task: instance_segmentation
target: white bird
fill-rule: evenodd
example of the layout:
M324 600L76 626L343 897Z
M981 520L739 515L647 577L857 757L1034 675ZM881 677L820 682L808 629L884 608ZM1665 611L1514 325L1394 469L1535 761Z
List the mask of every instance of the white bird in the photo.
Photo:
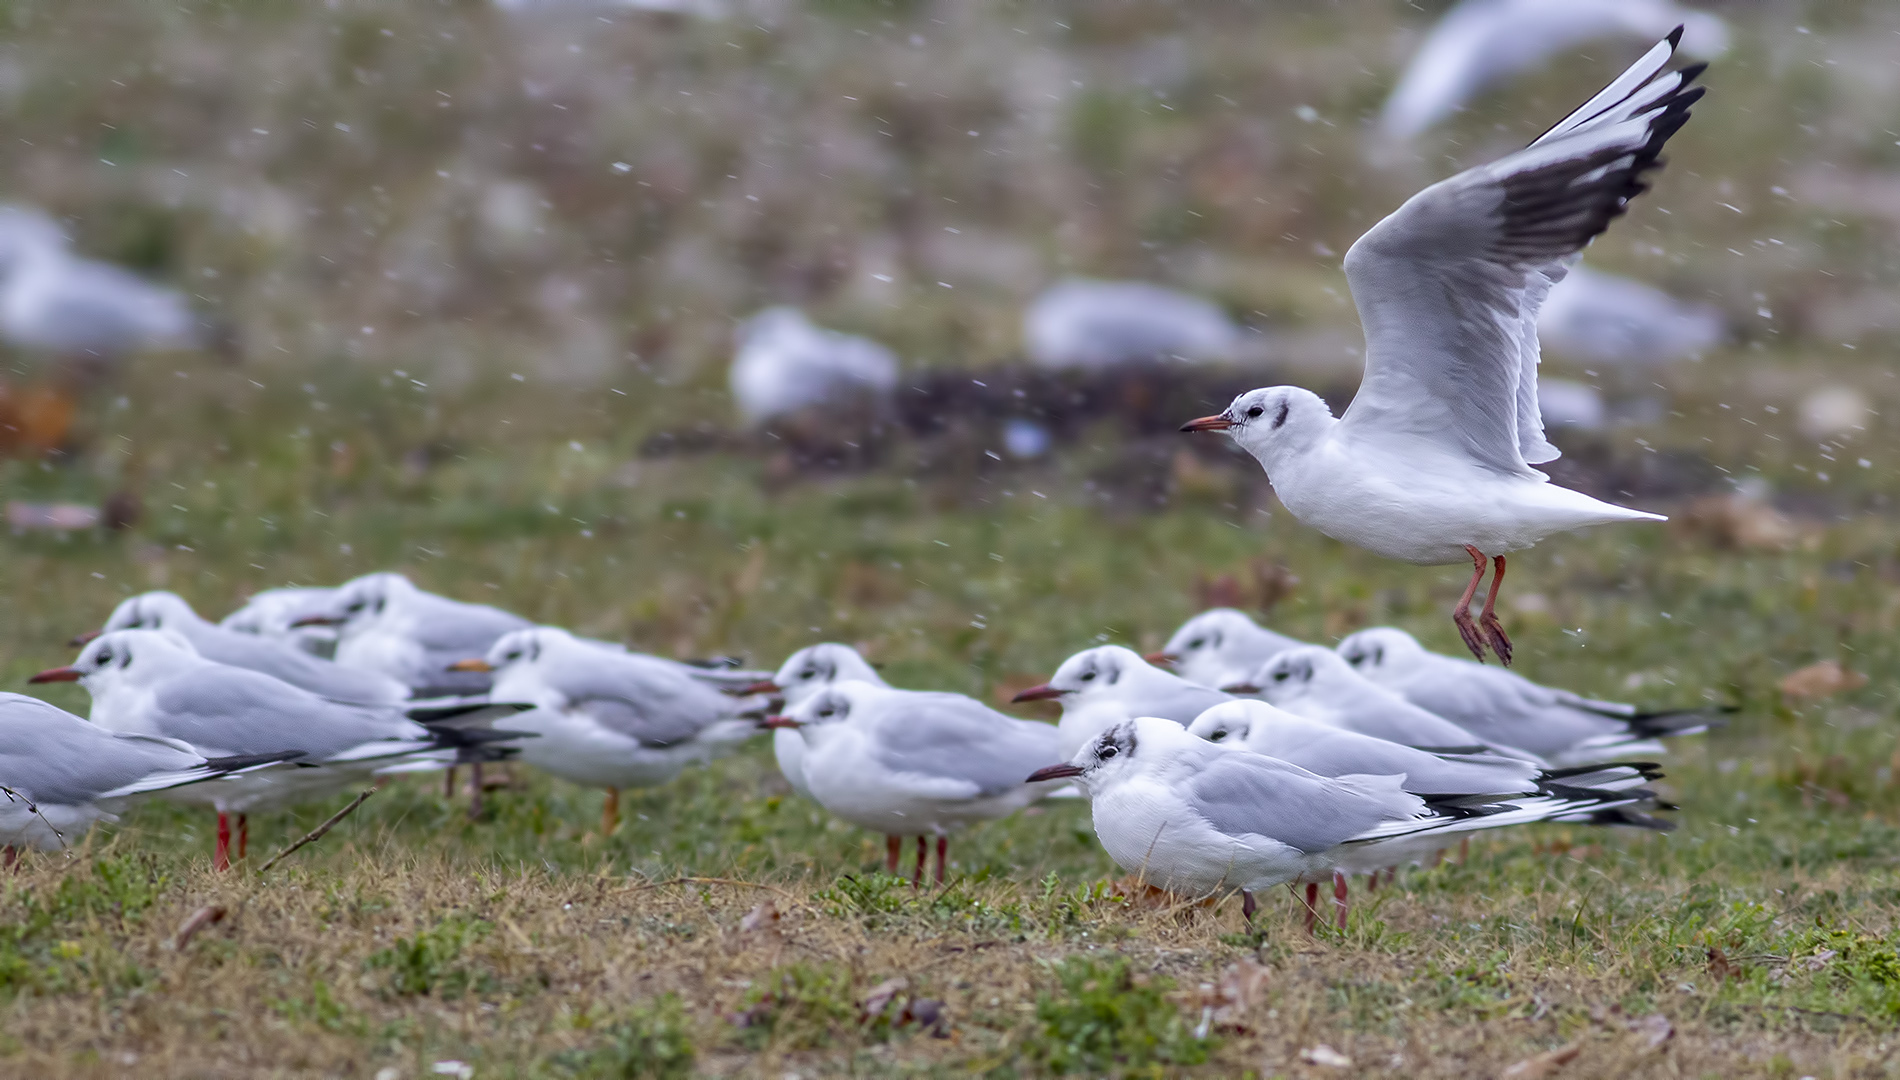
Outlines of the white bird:
M1591 699L1565 690L1542 686L1518 675L1463 659L1430 652L1402 629L1386 627L1358 631L1337 646L1340 657L1366 679L1439 716L1452 720L1476 735L1527 750L1559 765L1584 764L1632 754L1655 755L1664 751L1657 738L1705 731L1717 721L1703 710L1644 712L1629 704Z
M1463 0L1438 22L1406 69L1383 107L1378 127L1384 136L1400 141L1414 138L1453 112L1486 86L1538 65L1555 54L1595 40L1614 37L1654 42L1681 25L1685 52L1710 60L1727 50L1728 29L1721 17L1683 7L1671 0Z
M0 692L0 789L0 870L12 865L20 848L59 850L97 821L117 821L116 812L130 797L204 782L280 762L294 755L280 754L209 759L186 744L173 739L108 731L36 698Z
M937 837L937 883L943 883L949 834L970 824L1008 816L1062 786L1024 781L1031 770L1060 762L1057 732L1052 726L1005 716L964 695L894 689L863 682L839 682L766 722L795 730L807 743L802 763L810 796L838 818L887 835L887 869L895 874L902 836L918 836L916 882L923 878L927 836Z
M1255 909L1253 892L1284 883L1309 883L1309 928L1318 883L1331 878L1335 886L1336 922L1344 927L1345 877L1408 861L1419 846L1479 830L1552 819L1643 799L1632 793L1594 793L1572 797L1546 796L1451 811L1437 810L1403 788L1400 776L1325 777L1266 755L1224 749L1167 720L1145 716L1116 724L1089 742L1069 762L1028 774L1033 782L1076 777L1089 789L1095 832L1116 864L1161 888L1197 896L1240 890L1249 921Z
M783 695L785 708L795 707L827 687L840 682L855 681L881 687L889 685L855 649L841 643L819 643L794 652L771 678L743 688L747 692ZM774 756L783 776L799 795L811 798L805 779L802 761L807 740L794 728L782 727L773 731Z
M1106 729L1124 720L1142 716L1163 717L1185 726L1210 707L1233 699L1232 695L1200 685L1152 665L1131 649L1107 644L1082 651L1063 661L1047 683L1023 690L1012 701L1058 700L1063 711L1059 726L1061 756L1070 757Z
M1193 616L1182 624L1159 652L1143 657L1151 663L1167 663L1175 673L1191 682L1217 689L1244 681L1266 660L1278 653L1305 643L1261 627L1243 612L1229 608L1214 608Z
M194 315L181 293L154 285L121 268L72 254L58 225L43 212L26 206L0 207L0 333L13 346L106 359L144 349L194 348L199 335Z
M196 653L213 662L259 671L334 701L365 705L396 705L411 697L408 686L390 677L373 671L336 664L281 641L229 629L201 618L182 597L167 591L154 591L127 598L114 609L100 630L77 635L73 644L83 644L104 632L131 629L172 631L190 642Z
M754 425L810 409L882 408L898 383L898 363L894 353L870 339L827 330L814 324L797 308L779 305L755 314L738 328L738 350L729 371L729 384L736 404L746 423Z
M1271 704L1307 718L1418 749L1446 753L1489 752L1528 760L1536 756L1510 744L1489 740L1445 718L1412 704L1398 694L1368 681L1335 652L1322 646L1304 646L1283 652L1267 661L1240 691L1256 695Z
M1531 466L1559 456L1544 436L1536 398L1538 307L1569 261L1640 193L1664 143L1684 122L1703 88L1688 86L1700 68L1664 73L1680 35L1674 33L1623 75L1525 150L1426 188L1360 238L1346 254L1345 269L1367 337L1365 375L1350 408L1337 420L1320 396L1294 386L1262 388L1239 395L1223 413L1188 422L1184 431L1224 431L1262 463L1282 503L1301 521L1333 537L1391 558L1429 566L1470 558L1475 571L1452 616L1467 646L1481 658L1486 644L1508 665L1512 646L1494 612L1507 552L1523 549L1556 532L1617 521L1662 520L1661 516L1616 506L1558 486ZM1476 626L1468 610L1489 557L1496 569Z
M109 731L179 740L207 758L298 753L296 767L266 770L179 793L182 800L209 803L218 811L218 845L213 865L228 868L231 813L239 814L240 858L245 838L245 814L318 797L371 773L440 768L473 751L491 755L502 752L487 744L518 737L444 723L428 728L407 718L399 707L369 707L334 702L257 671L215 663L197 654L187 640L170 631L120 630L100 635L86 646L72 665L39 672L29 682L79 682L92 696L91 722Z
M451 666L461 671L494 672L493 699L532 703L536 708L494 721L496 730L525 732L538 737L522 742L518 759L568 781L606 789L601 835L610 836L617 826L620 788L657 786L673 779L689 764L704 761L731 745L759 733L758 721L740 716L743 703L694 677L683 664L581 639L557 627L535 627L502 635L483 657L465 659Z
M1641 366L1659 364L1700 353L1721 344L1727 334L1727 322L1720 310L1710 305L1685 302L1642 282L1573 265L1566 276L1552 287L1537 317L1538 338L1562 357L1614 366Z
M235 631L285 641L302 650L327 659L333 656L338 635L335 626L297 625L301 619L326 613L335 590L331 587L282 587L262 591L250 597L243 606L221 619L219 625Z
M502 635L533 626L527 620L490 606L457 601L420 590L399 573L377 573L359 577L337 588L326 611L297 620L303 625L334 625L340 628L335 663L387 675L408 686L416 696L483 693L490 689L491 676L477 671L452 671L450 666L458 661L484 656Z
M1028 355L1035 364L1048 368L1102 368L1129 363L1165 361L1231 361L1238 358L1243 333L1219 306L1205 299L1150 283L1067 278L1043 292L1025 311L1023 332Z

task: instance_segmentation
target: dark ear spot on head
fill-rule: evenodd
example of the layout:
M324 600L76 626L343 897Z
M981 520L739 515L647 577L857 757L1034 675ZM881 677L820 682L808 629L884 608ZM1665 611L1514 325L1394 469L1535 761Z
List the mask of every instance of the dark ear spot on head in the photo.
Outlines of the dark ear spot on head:
M1277 413L1272 423L1271 428L1276 430L1284 424L1288 416L1290 409L1290 401L1283 398L1280 403Z

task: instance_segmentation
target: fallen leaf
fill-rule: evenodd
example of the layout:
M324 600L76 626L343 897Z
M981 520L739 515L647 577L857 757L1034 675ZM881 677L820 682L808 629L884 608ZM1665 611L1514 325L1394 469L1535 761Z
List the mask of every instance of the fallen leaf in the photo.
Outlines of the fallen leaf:
M1827 660L1806 666L1788 674L1780 683L1780 692L1786 697L1801 699L1819 699L1860 688L1868 682L1866 675L1845 668L1835 660Z
M1352 1068L1352 1060L1326 1044L1320 1044L1314 1047L1303 1049L1300 1053L1300 1058L1304 1063L1330 1068Z
M226 917L227 909L220 905L205 905L196 910L182 922L175 933L171 943L174 950L182 950L198 932L207 926L220 922Z
M1649 1048L1654 1049L1660 1048L1672 1038L1675 1033L1673 1026L1666 1016L1659 1013L1629 1021L1628 1026L1630 1030L1643 1038Z
M1719 984L1739 976L1742 971L1742 966L1730 960L1722 949L1713 947L1705 950L1707 961L1707 970L1711 977Z
M752 933L764 930L776 930L782 916L770 899L761 902L743 917L740 924L741 933Z
M859 1022L868 1023L883 1015L897 995L908 989L909 985L908 979L898 976L886 980L873 987L861 1004Z
M1541 1080L1552 1075L1563 1066L1579 1056L1583 1045L1578 1041L1517 1062L1504 1069L1500 1075L1500 1080Z

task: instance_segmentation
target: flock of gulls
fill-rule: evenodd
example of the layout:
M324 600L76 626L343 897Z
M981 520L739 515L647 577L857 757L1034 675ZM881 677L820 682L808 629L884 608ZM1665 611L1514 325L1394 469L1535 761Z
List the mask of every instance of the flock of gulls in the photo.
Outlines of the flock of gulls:
M1332 649L1287 638L1228 608L1194 616L1154 655L1106 644L1081 651L1015 700L1059 702L1059 724L1013 718L963 694L895 688L848 645L811 644L770 673L652 656L420 590L399 574L376 573L334 588L270 590L214 624L169 592L125 599L69 665L40 672L31 682L78 681L93 699L89 720L20 694L0 698L0 837L11 863L20 847L54 851L129 800L160 794L217 810L217 867L246 856L246 815L325 796L369 778L514 760L607 792L602 830L617 826L619 788L654 786L766 730L787 783L839 819L887 836L887 869L897 873L906 839L916 837L915 881L922 883L933 838L942 882L951 833L1052 797L1087 798L1096 833L1111 859L1155 886L1190 895L1239 892L1250 920L1261 888L1302 885L1309 929L1323 883L1332 885L1335 921L1346 924L1348 879L1426 860L1484 830L1542 821L1657 829L1660 739L1705 731L1714 720L1707 710L1652 713L1539 685L1507 670L1513 649L1494 608L1510 552L1583 525L1660 519L1558 487L1532 467L1558 456L1545 438L1537 397L1539 307L1585 246L1623 212L1700 95L1699 65L1671 70L1681 28L1526 149L1427 187L1358 240L1344 264L1368 339L1365 382L1343 417L1299 387L1254 389L1183 430L1226 433L1259 460L1291 514L1332 537L1418 565L1471 560L1474 573L1452 617L1474 659L1434 654L1394 627L1358 631ZM778 331L822 335L791 312L771 316ZM1479 614L1470 611L1487 571L1492 579Z

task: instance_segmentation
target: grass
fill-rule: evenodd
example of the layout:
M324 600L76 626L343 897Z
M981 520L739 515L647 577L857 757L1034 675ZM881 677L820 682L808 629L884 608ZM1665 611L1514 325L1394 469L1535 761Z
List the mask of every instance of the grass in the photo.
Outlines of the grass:
M0 165L10 195L53 207L84 246L185 284L232 330L233 354L136 361L86 398L68 452L0 461L0 498L94 502L124 491L145 509L128 532L0 535L0 687L71 658L64 642L132 592L169 587L216 615L257 589L399 568L427 587L670 655L738 654L765 665L816 639L858 643L896 684L1003 698L1094 641L1154 648L1223 581L1281 565L1299 580L1269 613L1276 628L1318 642L1388 622L1455 650L1445 615L1464 573L1386 564L1298 527L1249 464L1206 444L1079 419L1057 454L1031 463L987 459L988 418L962 418L940 437L880 441L868 467L802 470L767 437L733 436L722 381L733 321L766 301L803 300L831 324L880 333L914 369L979 368L1010 358L1021 301L1057 272L1153 276L1208 292L1268 337L1272 358L1315 386L1352 382L1314 341L1349 329L1337 252L1418 183L1528 136L1617 58L1570 58L1474 105L1394 172L1363 169L1358 129L1424 17L1404 5L1358 0L1308 12L1139 3L1038 12L990 4L949 26L933 5L828 2L743 24L626 15L512 24L483 5L13 4L0 107L23 148ZM791 794L762 743L623 802L620 830L599 836L599 796L520 769L474 823L427 778L397 783L266 876L252 870L350 797L253 820L250 862L214 875L206 816L157 801L0 881L0 1075L580 1077L722 1075L1485 1075L1556 1050L1566 1076L1886 1076L1900 1070L1900 723L1900 523L1893 514L1900 396L1891 330L1853 322L1894 284L1879 178L1895 159L1879 84L1892 17L1882 4L1736 9L1739 33L1658 184L1589 256L1722 305L1741 325L1732 345L1695 364L1598 380L1642 421L1560 440L1581 481L1686 519L1697 496L1756 481L1796 523L1786 545L1737 546L1733 530L1676 524L1557 538L1512 560L1509 621L1526 675L1646 706L1737 705L1725 730L1679 743L1666 763L1679 831L1642 836L1549 825L1480 841L1470 855L1357 897L1348 929L1305 937L1292 899L1268 896L1252 933L1232 903L1200 907L1135 890L1099 852L1082 805L1052 804L956 837L947 886L919 891L881 873L883 846ZM1860 432L1802 435L1800 399L1821 383L1856 387L1875 410ZM1869 676L1866 686L1816 701L1782 694L1785 674L1824 659ZM228 915L177 946L179 925L210 904ZM11 355L12 381L33 383L43 358ZM663 432L711 450L653 453ZM49 699L83 712L83 691L51 686Z

